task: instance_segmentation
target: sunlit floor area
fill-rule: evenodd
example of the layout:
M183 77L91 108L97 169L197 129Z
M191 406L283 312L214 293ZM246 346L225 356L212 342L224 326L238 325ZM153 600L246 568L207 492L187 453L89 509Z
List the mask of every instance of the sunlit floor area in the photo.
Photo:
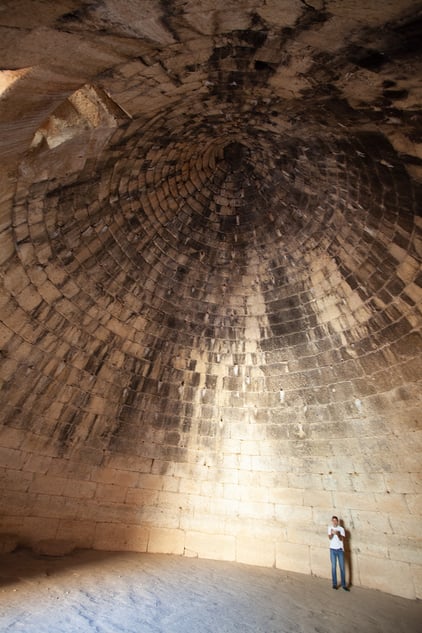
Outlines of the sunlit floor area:
M26 549L0 557L0 632L5 633L23 632L28 633L82 633L86 632L107 633L258 633L417 633L422 621L422 603L371 590L352 587L350 592L333 591L328 580L275 570L229 563L161 555L80 551L68 556L54 558L38 556Z

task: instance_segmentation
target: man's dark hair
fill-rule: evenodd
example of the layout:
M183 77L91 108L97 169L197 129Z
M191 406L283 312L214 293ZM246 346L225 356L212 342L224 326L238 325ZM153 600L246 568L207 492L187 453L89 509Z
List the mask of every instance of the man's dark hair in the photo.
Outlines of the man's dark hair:
M338 521L338 517L334 515L332 516L332 520L335 519Z

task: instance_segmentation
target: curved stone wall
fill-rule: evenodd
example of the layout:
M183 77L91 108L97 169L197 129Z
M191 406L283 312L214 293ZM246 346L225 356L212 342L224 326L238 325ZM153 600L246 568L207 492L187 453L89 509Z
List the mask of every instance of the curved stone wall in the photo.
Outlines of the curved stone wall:
M82 547L174 553L230 560L328 576L326 526L333 512L341 517L349 536L348 571L351 582L414 598L421 596L420 535L421 278L420 195L420 110L418 14L413 2L367 3L357 14L357 2L130 2L106 0L98 3L60 2L28 14L28 2L5 6L0 15L0 34L6 62L0 98L1 224L1 399L0 456L2 533L15 533L22 544L40 548L67 542Z

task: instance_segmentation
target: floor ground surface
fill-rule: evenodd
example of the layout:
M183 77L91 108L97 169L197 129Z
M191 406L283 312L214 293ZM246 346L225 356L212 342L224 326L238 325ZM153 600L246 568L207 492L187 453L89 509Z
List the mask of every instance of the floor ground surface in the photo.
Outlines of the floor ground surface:
M26 549L0 556L0 632L8 633L234 633L416 633L422 630L422 603L366 589L352 587L350 592L333 591L328 580L272 569L253 567L232 563L150 554L79 551L69 556L55 558L37 556Z

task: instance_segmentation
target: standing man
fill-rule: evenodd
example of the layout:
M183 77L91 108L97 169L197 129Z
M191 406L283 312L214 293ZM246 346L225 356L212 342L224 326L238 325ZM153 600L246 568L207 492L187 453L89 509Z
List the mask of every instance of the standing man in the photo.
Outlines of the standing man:
M337 516L332 516L332 524L328 526L328 537L330 541L330 554L332 577L332 583L333 589L337 589L337 560L339 565L341 578L341 586L346 591L350 591L346 585L345 576L344 549L345 530L339 523Z

